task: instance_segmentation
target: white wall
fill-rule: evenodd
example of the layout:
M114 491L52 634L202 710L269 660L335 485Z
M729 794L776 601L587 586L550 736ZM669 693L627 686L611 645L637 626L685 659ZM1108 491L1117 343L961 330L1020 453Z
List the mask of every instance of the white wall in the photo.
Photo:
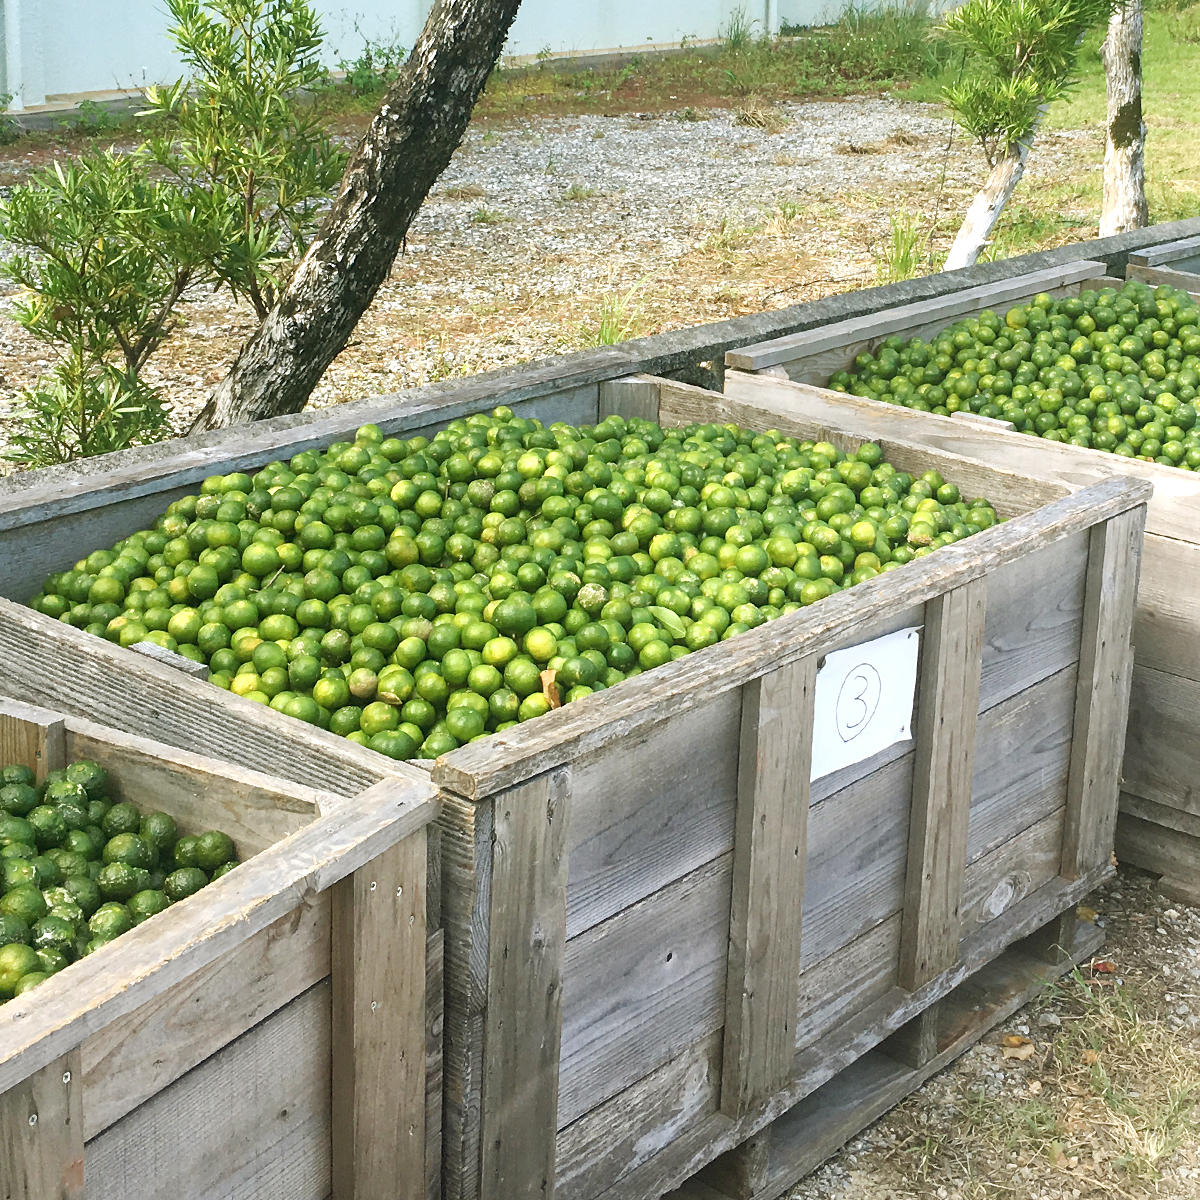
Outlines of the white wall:
M122 89L173 79L180 73L168 37L165 5L159 0L0 0L3 74L0 91L13 94L13 109L43 104L46 97ZM525 0L514 25L505 53L531 56L547 48L553 52L585 51L680 43L685 38L714 39L739 7L763 29L771 12L788 21L812 21L825 9L820 0L622 0ZM314 0L326 31L326 60L331 67L341 58L353 59L362 48L364 38L413 46L431 0Z

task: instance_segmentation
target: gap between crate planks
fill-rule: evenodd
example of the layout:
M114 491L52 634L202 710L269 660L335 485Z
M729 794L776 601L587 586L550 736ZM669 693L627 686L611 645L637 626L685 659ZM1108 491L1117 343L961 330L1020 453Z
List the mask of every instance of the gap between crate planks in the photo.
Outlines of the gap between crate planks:
M1101 765L1123 715L1119 688L1106 708L1095 686L1127 653L1128 600L1137 562L1118 564L1138 546L1145 486L1114 480L1083 494L886 439L885 452L904 468L940 467L968 488L992 495L1012 522L642 678L442 758L433 771L443 793L446 996L446 1194L508 1198L555 1187L559 1199L657 1195L764 1126L1019 940L1069 908L1108 873L1114 795ZM358 782L379 757L308 726L293 746L287 718L6 602L0 605L0 670L20 675L28 694L78 710L111 712L178 745L195 746L197 709L224 751L312 783L336 768ZM758 746L803 746L803 737L775 739L764 713L786 730L808 728L809 672L825 651L913 623L932 629L926 713L948 713L946 727L927 714L914 742L807 789L807 769L780 770ZM11 508L1 546L18 548L4 586L20 587L39 566L33 548L45 521L81 548L128 533L172 491L252 451L243 446L163 462L97 484L63 511L41 501L26 513ZM712 419L729 404L718 395L653 379L567 387L513 406L548 420L593 421L616 410L681 423ZM745 835L759 810L800 845L790 814L806 823L802 873L770 842ZM466 409L426 402L388 418L388 433L433 428ZM288 431L260 430L259 461L285 450ZM1031 585L1050 598L1046 618L1033 621L1024 600ZM531 968L513 981L513 948L535 947ZM778 423L773 413L750 412L741 423L762 428ZM937 851L939 813L953 834L945 855ZM1017 745L1030 748L1015 774L1005 756ZM423 778L412 765L394 764L397 774ZM796 431L825 436L826 423Z
M1077 488L1120 474L1146 480L1155 488L1148 505L1141 585L1134 625L1135 660L1116 849L1122 859L1160 874L1165 892L1191 903L1200 903L1200 804L1194 783L1200 772L1196 715L1200 706L1200 474L1012 432L1006 424L982 418L943 417L825 389L830 376L891 335L930 337L955 321L988 308L1016 304L1044 290L1053 297L1077 294L1081 289L1121 285L1123 281L1104 277L1102 264L1084 262L977 287L934 300L908 305L729 352L725 391L731 398L778 413L804 413L860 429L864 436L898 436L970 459ZM1191 238L1168 253L1200 253ZM1130 272L1142 277L1158 267ZM1197 287L1200 275L1185 278Z
M245 860L236 870L0 1008L0 1192L10 1200L136 1194L140 1199L194 1197L241 1189L292 1197L378 1198L402 1179L406 1195L438 1195L440 1157L441 930L427 938L428 828L437 815L433 789L379 772L377 783L362 791L330 764L328 791L318 791L93 723L0 698L0 760L33 766L40 777L80 757L95 760L109 771L113 796L170 812L183 828L226 827ZM203 740L205 715L196 710L196 740Z

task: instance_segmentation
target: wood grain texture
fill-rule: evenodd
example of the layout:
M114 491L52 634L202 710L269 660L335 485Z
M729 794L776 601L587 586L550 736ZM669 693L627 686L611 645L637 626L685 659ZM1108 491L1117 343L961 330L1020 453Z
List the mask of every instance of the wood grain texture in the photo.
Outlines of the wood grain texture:
M695 1177L688 1186L700 1199L708 1192L716 1200L753 1200L767 1183L770 1155L770 1131L766 1130L750 1138L712 1163Z
M636 1200L670 1191L719 1154L739 1144L879 1044L882 1039L998 957L1001 952L1077 902L1112 872L1111 866L1085 879L1072 882L1055 879L1011 905L1001 921L973 929L964 940L960 959L953 968L913 994L896 987L860 1011L852 1020L838 1022L822 1040L798 1053L791 1082L759 1112L736 1121L716 1112L714 1104L699 1087L689 1094L691 1115L683 1125L672 1125L670 1133L641 1117L636 1098L656 1093L666 1074L645 1081L590 1113L560 1134L560 1193L577 1200L600 1194L607 1200ZM703 1045L684 1061L669 1064L674 1078L701 1078ZM580 1160L582 1154L591 1155L591 1163Z
M332 899L332 1163L334 1200L383 1200L400 1189L414 1195L425 1189L426 1080L427 1030L424 1011L427 993L426 872L426 836L422 829L390 847L334 887Z
M939 1033L942 1017L941 1010L946 1001L938 1001L907 1022L880 1043L883 1052L905 1066L914 1069L922 1067L935 1057L938 1051Z
M648 376L631 376L603 382L599 386L599 404L598 419L602 420L611 415L619 415L626 419L635 418L657 422L659 417L658 406L659 389L657 380Z
M239 1038L86 1145L86 1180L89 1197L137 1196L141 1200L175 1200L179 1195L263 1200L285 1196L292 1200L327 1200L331 1185L330 1156L330 984L324 981Z
M493 808L491 800L476 804L444 791L439 816L443 897L442 914L444 937L444 1115L443 1136L444 1158L443 1184L446 1200L472 1200L479 1195L479 1150L483 1070L483 1031L489 993L489 927L491 903Z
M1179 260L1200 256L1200 238L1193 236L1162 243L1129 253L1128 260L1129 264L1152 266Z
M124 1018L107 1024L82 1042L84 1139L91 1140L123 1116L330 974L330 900L327 893L301 899L296 908L203 968L192 973Z
M818 659L811 655L749 683L743 690L737 818L733 871L723 1061L722 1110L734 1115L743 1115L784 1084L790 1071L796 1037L796 980L800 959L813 717Z
M323 810L341 802L334 793L319 792L228 763L219 763L207 757L101 727L77 718L66 718L65 743L68 760L91 759L110 772L110 797L132 802L144 809L160 809L172 815L183 830L198 833L215 827L230 834L242 859L251 857L312 822Z
M425 1034L425 1072L426 1094L425 1132L425 1200L441 1200L442 1144L444 996L444 930L438 929L429 934L426 953Z
M960 907L967 848L967 829L972 786L987 590L981 581L949 592L927 605L918 684L917 729L899 972L900 986L912 991L955 962L961 937Z
M78 1051L73 1051L43 1067L0 1096L0 1194L7 1200L84 1200L84 1139L82 1105L82 1081Z
M422 829L437 813L432 790L391 781L365 791L355 803L309 825L206 888L48 980L34 992L7 1002L0 1011L0 1089L5 1091L112 1022L125 1017L295 909L303 896L322 892L402 838Z
M68 761L65 754L65 726L59 714L0 696L0 765L21 765L34 770L39 783L44 782L48 772L65 766Z
M1064 877L1075 878L1107 860L1112 855L1133 664L1133 650L1130 639L1137 592L1145 512L1136 508L1093 529L1074 724L1062 866Z
M1174 830L1123 810L1117 823L1117 852L1122 861L1130 862L1161 875L1160 889L1186 903L1200 905L1200 837Z
M1200 681L1200 544L1147 534L1143 543L1141 569L1133 636L1136 659L1138 665Z
M562 1037L558 1111L559 1129L630 1085L702 1037L721 1028L725 1020L725 984L729 951L732 855L725 855L567 943L564 966Z
M1200 709L1200 682L1167 672L1143 666L1135 662L1132 681L1122 791L1195 815L1200 815L1200 745L1195 736L1196 714ZM1131 855L1126 855L1132 863L1138 861Z
M938 329L959 319L999 305L1007 306L1041 292L1080 283L1087 278L1104 275L1103 263L1081 261L1062 268L1050 268L1005 280L963 289L942 297L894 307L881 312L853 318L728 352L726 366L744 370L755 370L777 364L790 368L793 361L827 352L844 353L845 361L852 361L855 355L892 334L912 336L911 331L928 327ZM838 368L829 366L827 374Z
M666 712L638 737L605 747L572 764L572 815L568 833L567 938L571 939L733 849L741 695L731 690L694 709L677 714Z
M1152 267L1143 266L1130 262L1127 266L1127 274L1130 279L1138 279L1155 286L1165 284L1190 293L1194 296L1200 291L1200 277L1195 268L1182 270L1170 265L1164 265Z
M553 1194L558 1097L566 913L567 841L570 801L570 771L562 768L504 793L496 799L488 959L489 1003L484 1019L480 1194L482 1200L512 1200Z
M387 777L421 783L424 773L322 730L177 672L140 655L8 601L0 599L0 680L19 680L22 697L62 713L116 726L132 733L347 798Z

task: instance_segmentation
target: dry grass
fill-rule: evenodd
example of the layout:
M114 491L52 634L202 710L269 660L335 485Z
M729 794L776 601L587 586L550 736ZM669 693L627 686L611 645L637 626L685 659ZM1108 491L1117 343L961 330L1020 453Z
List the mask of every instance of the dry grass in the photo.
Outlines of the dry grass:
M757 129L770 134L779 134L791 125L791 120L777 105L752 97L735 109L735 119L738 124Z
M441 198L456 201L482 199L487 195L486 189L478 185L472 184L448 185L434 193Z

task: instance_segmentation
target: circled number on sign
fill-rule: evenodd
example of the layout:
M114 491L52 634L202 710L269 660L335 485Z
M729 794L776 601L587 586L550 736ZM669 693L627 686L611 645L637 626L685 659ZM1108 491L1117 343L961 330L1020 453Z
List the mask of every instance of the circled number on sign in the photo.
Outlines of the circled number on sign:
M839 691L836 707L836 728L843 742L853 741L869 727L874 716L878 709L882 692L882 680L878 671L872 664L863 662L856 666L847 674Z

